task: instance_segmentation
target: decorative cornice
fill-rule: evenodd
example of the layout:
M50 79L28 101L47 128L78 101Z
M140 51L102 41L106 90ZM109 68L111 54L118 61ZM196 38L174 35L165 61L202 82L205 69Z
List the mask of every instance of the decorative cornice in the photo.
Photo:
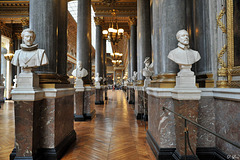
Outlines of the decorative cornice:
M137 18L135 17L129 17L129 24L130 26L135 25L137 25Z
M29 25L29 17L25 17L27 18L22 18L21 20L23 28L24 27L28 27Z
M29 1L6 1L8 2L4 1L6 2L0 2L0 7L29 7Z
M94 17L95 24L98 25L102 26L104 23L103 17Z

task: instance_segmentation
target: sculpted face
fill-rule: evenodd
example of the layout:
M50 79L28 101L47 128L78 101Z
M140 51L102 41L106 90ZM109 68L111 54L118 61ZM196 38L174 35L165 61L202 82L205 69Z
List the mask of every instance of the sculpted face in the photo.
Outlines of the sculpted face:
M77 63L78 68L82 68L82 62L80 61L78 62Z
M186 45L190 44L189 43L189 35L187 31L183 30L179 32L178 35L178 40L181 44Z
M28 46L31 46L32 45L34 41L34 37L33 33L29 32L25 32L23 38L24 43Z

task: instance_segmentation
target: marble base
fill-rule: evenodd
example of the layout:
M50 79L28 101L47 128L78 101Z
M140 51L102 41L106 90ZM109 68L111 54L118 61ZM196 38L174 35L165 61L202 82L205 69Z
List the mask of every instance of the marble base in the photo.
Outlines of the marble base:
M189 119L195 122L197 122L198 116L198 111L199 101L193 100L174 100L174 111L179 114L180 114ZM185 155L185 131L184 120L179 118L177 115L174 115L175 119L175 123L176 123L175 127L176 137L176 150L179 154L180 156ZM194 125L188 122L187 121L187 126L189 134L189 138L193 152L196 154L197 142L197 136L198 128ZM187 149L187 155L192 155L191 151L188 146Z
M3 103L4 101L4 89L5 87L4 86L0 86L0 103Z
M27 159L32 159L37 155L37 151L39 148L39 144L41 139L41 135L40 131L42 126L40 125L41 113L40 106L42 106L42 101L29 101L31 102L25 101L16 101L14 102L15 116L15 139L16 153L16 157L17 159L21 159L27 157Z
M17 159L23 159L26 157L33 157L33 159L37 159L42 157L45 157L41 159L60 159L60 158L72 142L76 140L76 135L73 126L73 117L74 111L73 107L74 95L74 88L44 88L44 99L37 101L15 101L15 115L16 135L16 155ZM47 153L48 150L55 151L55 155L52 153Z
M134 111L135 113L136 119L142 119L143 113L144 113L143 100L142 95L143 97L143 92L144 91L140 90L140 88L135 88L135 107Z
M85 86L84 97L84 115L86 119L90 119L90 120L94 118L95 116L95 111L96 113L95 108L95 87L87 86Z
M103 88L97 89L96 87L95 94L95 103L96 105L100 105L104 104L103 97Z
M75 91L74 98L74 117L75 121L84 121L84 91Z
M131 104L135 104L135 94L134 87L129 87L129 96L128 103Z
M108 89L106 85L104 92L105 92L105 100L109 100L108 99L107 93Z

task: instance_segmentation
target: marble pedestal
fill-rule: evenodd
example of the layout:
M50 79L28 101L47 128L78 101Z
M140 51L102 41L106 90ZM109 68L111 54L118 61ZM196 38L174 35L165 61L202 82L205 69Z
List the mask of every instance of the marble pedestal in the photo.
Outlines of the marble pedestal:
M75 89L74 100L74 117L75 121L83 121L85 120L84 115L84 87L80 88L75 88L76 90Z
M94 118L95 116L95 111L96 113L95 108L95 87L89 86L85 86L84 97L84 115L85 119L90 119L90 120Z
M106 90L102 87L96 87L95 94L95 103L96 105L100 105L104 104L103 97L104 97L103 93L104 95L104 90Z
M108 90L107 86L105 86L105 91L104 89L105 95L105 100L108 100L107 92Z
M134 103L135 107L134 111L136 118L137 119L141 119L143 118L144 110L144 105L143 107L144 103L142 86L136 86L135 89L135 105Z
M176 123L175 127L176 137L176 150L174 153L174 157L177 159L184 159L185 155L185 131L188 130L191 147L194 153L195 154L196 154L197 142L197 138L198 128L194 125L189 122L187 122L187 127L185 127L185 123L184 119L180 119L177 115L174 115L175 119L175 123ZM197 123L198 115L199 101L197 100L174 100L176 99L173 100L174 104L174 111L177 113L182 115L188 119L189 119ZM191 158L195 159L194 158L190 149L189 148L188 144L187 147L187 152L186 154L188 159Z
M3 103L4 101L4 89L5 87L4 86L0 86L0 103Z
M61 157L68 148L76 139L76 134L73 127L73 117L74 111L73 107L74 95L74 88L70 86L64 86L52 84L49 84L48 88L42 88L43 96L44 97L36 96L34 100L24 99L28 93L22 89L22 95L18 89L17 92L13 90L12 94L15 102L15 111L16 117L15 123L16 133L16 148L10 156L10 160L14 159L47 159L56 160L61 158ZM18 100L20 96L22 96L22 100ZM30 92L30 97L34 93Z
M129 94L128 100L129 105L130 104L134 104L135 102L135 94L134 87L133 86L129 86L128 89L129 89L129 93L128 96Z

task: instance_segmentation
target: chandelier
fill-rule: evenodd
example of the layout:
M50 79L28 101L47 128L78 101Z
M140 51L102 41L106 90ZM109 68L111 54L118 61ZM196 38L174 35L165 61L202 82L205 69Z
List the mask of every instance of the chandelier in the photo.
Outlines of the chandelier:
M116 15L116 11L117 10L113 9L111 15L112 13L112 21L110 25L109 26L108 30L103 30L102 32L104 36L104 38L108 40L114 44L112 45L117 45L119 41L123 38L124 29L120 28L118 28L118 25ZM114 24L114 20L115 18L115 22ZM114 28L115 27L117 28Z
M114 46L116 47L115 52L114 52L110 54L112 59L112 62L114 66L119 66L122 62L122 58L123 54L119 52L118 51L118 46Z

